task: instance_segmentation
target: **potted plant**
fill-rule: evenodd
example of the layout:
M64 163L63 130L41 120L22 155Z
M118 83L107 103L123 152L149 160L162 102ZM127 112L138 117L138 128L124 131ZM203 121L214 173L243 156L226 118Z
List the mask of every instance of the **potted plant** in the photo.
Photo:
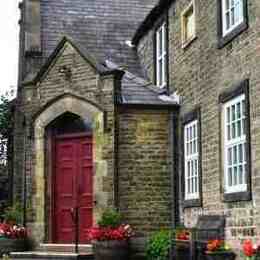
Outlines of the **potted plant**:
M93 248L95 260L120 260L124 259L127 260L129 256L129 238L133 235L130 225L122 224L121 215L116 211L112 209L107 209L102 215L100 220L98 221L98 225L88 230L88 238L93 244Z
M171 245L172 233L172 231L168 230L160 230L162 231L158 231L153 234L148 241L146 247L146 254L147 260L165 260L169 259L169 253Z
M191 231L187 229L184 227L178 227L176 230L176 232L173 249L174 253L176 259L180 260L185 259L189 259L190 255L191 237Z
M260 247L256 245L253 245L252 241L248 239L243 242L242 250L243 248L243 254L245 258L245 260L255 260L260 259Z
M4 222L5 222L11 225L20 224L22 221L23 210L20 204L20 203L17 202L10 206L5 209L3 214L2 215L3 220L4 218Z
M205 252L207 260L234 260L236 256L231 250L229 246L225 244L224 240L216 239L214 240L209 240L207 243L207 251Z
M26 249L27 245L27 232L25 228L21 226L17 225L11 225L7 223L0 223L0 255L7 254L11 252L19 251L23 251Z

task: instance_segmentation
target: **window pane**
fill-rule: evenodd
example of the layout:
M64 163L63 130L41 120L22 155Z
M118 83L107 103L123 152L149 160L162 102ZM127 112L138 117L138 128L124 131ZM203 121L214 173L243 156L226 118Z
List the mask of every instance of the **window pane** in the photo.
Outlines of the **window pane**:
M242 130L241 121L240 119L237 123L237 136L240 137L241 137L242 133Z
M247 183L246 180L246 165L247 164L243 165L243 177L242 175L243 179L243 183L246 184Z
M233 122L236 118L236 108L235 110L236 106L234 105L232 105L232 120Z
M231 17L231 21L230 24L233 25L235 24L235 9L233 8L232 7L230 13Z
M244 162L248 161L246 159L246 143L244 143L243 146L243 162Z
M231 138L231 128L229 124L228 127L228 131L227 129L228 133L228 140L232 139Z
M237 103L237 119L240 119L241 117L241 103L239 103L241 102Z
M160 28L159 32L158 47L158 53L160 57L162 53L162 31Z
M233 149L233 164L237 164L237 160L238 162L237 157L237 146L234 146Z
M238 179L237 176L237 167L234 167L234 178L233 182L234 180L234 185L237 185L238 184L237 179Z
M245 104L245 100L243 100L242 103L242 113L244 117L246 115Z
M236 124L234 123L232 123L232 138L233 140L236 136Z
M230 27L230 12L227 12L226 15L226 29L227 31Z
M166 33L166 26L164 23L163 28L163 43L164 43L163 47L163 51L165 52L167 48Z
M226 10L230 8L230 0L226 0L225 3L226 1Z
M246 119L243 119L242 122L242 130L243 128L242 134L245 135L246 133L246 126L245 128L246 124Z
M230 123L231 119L231 115L230 108L229 106L227 109L227 123Z
M243 165L239 166L239 184L243 184L244 183L243 180L243 166L241 166Z
M162 60L160 59L158 63L158 78L159 86L162 85Z
M189 161L188 163L188 178L190 178L191 174L191 166Z
M240 19L240 5L238 4L236 4L234 10L234 22L235 24L239 23Z
M228 171L228 186L232 186L233 185L232 180L232 168L229 168Z
M241 143L238 148L239 154L239 163L242 163L243 161L243 147Z
M231 166L232 164L232 148L229 148L228 151L228 165Z

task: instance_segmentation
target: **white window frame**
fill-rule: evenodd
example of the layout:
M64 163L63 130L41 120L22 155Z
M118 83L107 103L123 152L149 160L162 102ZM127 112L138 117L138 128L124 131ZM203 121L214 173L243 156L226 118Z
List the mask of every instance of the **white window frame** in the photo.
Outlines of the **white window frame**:
M200 195L200 182L199 163L200 165L199 158L199 145L200 147L199 140L199 129L198 118L184 125L184 164L185 164L184 168L185 196L185 200L192 200L199 199Z
M167 83L167 78L166 80L167 74L166 76L167 68L167 60L166 37L167 30L166 27L166 22L162 22L164 23L156 30L156 85L160 88L161 88L165 87ZM160 45L162 49L161 52L160 54ZM162 33L162 37L160 37L161 35ZM161 75L160 73L161 71Z
M247 164L246 147L247 143L246 132L246 97L244 93L223 104L223 116L224 136L224 140L223 144L224 148L224 179L225 193L234 193L243 192L247 191ZM235 178L237 183L239 179L239 170L242 166L242 183L238 183L235 185L229 186L229 170L231 170L232 182L233 182ZM241 116L239 120L237 117L237 104L240 103L240 110ZM240 162L238 146L243 147L241 156L242 158ZM235 120L232 120L232 109L235 105ZM238 121L241 126L240 130L241 132L241 136L237 136L238 134ZM230 120L228 123L228 107L230 110ZM232 139L233 129L235 129L235 138ZM241 106L244 101L244 116L243 113L243 107ZM236 152L235 159L234 159L234 150L234 148ZM232 124L234 124L235 128L232 128ZM229 157L230 148L231 149L231 153ZM236 168L236 177L234 172ZM231 159L231 164L228 163ZM235 164L234 160L237 162Z
M222 26L223 36L225 36L232 31L237 27L244 22L244 0L221 0L222 2ZM231 24L231 17L232 9L234 9L234 20L235 18L235 7L236 5L240 5L239 6L238 20L232 25ZM229 20L230 26L227 30L227 18L226 16L229 12ZM227 2L225 1L229 1L229 8L227 8ZM234 2L234 5L231 5L232 1Z
M196 17L195 4L195 0L192 0L189 4L181 14L181 25L182 31L181 29L182 39L182 48L186 48L185 47L196 38ZM194 33L191 38L187 38L187 15L191 10L191 9L193 10L193 14L194 20L193 19L194 25Z

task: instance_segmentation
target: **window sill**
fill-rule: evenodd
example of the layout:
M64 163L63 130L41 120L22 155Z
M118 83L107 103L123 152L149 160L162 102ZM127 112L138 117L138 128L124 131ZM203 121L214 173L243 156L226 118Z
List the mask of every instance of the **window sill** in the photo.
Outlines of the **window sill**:
M201 207L202 207L202 203L201 199L194 199L190 200L184 200L183 205L184 208Z
M236 37L239 35L248 28L248 24L247 22L243 22L226 35L224 36L219 36L218 43L218 47L219 49L222 48L230 42Z
M184 50L188 48L191 44L191 43L197 39L197 36L196 35L191 38L187 40L182 42L182 49Z
M224 202L231 202L246 201L250 201L251 199L251 193L250 191L246 191L246 192L227 193L224 194L223 199Z

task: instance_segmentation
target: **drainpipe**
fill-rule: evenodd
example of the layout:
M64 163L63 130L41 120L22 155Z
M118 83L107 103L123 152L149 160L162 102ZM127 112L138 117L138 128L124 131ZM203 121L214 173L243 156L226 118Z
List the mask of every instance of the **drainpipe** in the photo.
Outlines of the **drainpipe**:
M170 125L170 151L172 163L171 172L171 196L172 200L171 203L172 207L171 214L171 222L172 228L176 228L179 224L180 223L179 204L179 163L178 144L178 117L179 109L176 110L170 113L170 121L169 119Z
M119 151L118 153L119 147L119 106L121 94L121 81L124 74L124 72L119 70L116 73L114 80L114 112L115 116L114 129L114 157L114 205L116 210L120 210L119 203Z
M27 131L26 124L26 120L24 116L23 128L24 130L23 147L24 145L24 157L23 178L23 226L26 227L27 217L26 211L27 205L27 186L26 169L26 162L27 156L26 145Z

